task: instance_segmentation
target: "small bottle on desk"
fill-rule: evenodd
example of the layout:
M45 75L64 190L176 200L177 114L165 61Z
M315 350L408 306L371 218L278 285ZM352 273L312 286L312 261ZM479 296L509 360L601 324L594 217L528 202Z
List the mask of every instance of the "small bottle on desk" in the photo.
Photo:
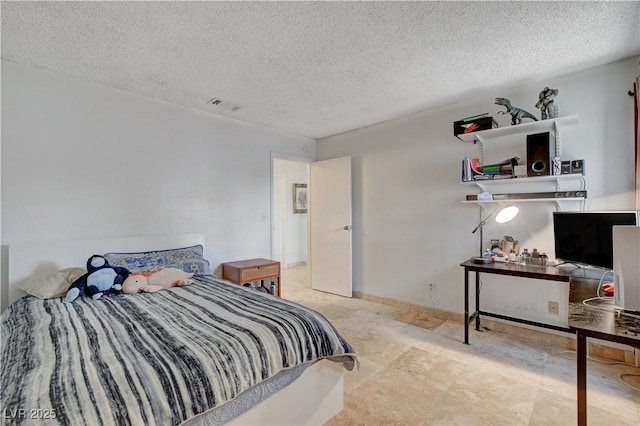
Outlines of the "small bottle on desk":
M518 257L516 251L513 249L511 249L509 255L509 260L512 262L516 262Z
M547 253L542 253L540 256L542 266L546 266L547 265L548 257L546 254Z
M540 265L541 263L541 261L538 250L535 248L534 248L531 254L531 264L534 265Z

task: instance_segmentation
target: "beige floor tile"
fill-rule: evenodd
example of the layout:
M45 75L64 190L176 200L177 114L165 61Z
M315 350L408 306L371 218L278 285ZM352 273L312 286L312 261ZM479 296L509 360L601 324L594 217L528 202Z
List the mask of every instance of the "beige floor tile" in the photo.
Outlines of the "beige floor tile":
M359 359L360 362L359 369L355 370L344 376L344 385L345 393L349 393L364 383L382 370L384 367L371 361L367 357L360 356Z
M560 355L555 356L550 356L545 364L539 387L544 390L560 395L567 396L572 395L575 399L577 378L576 369L576 361Z
M510 378L514 378L535 387L539 385L548 353L529 346L515 345L508 341L502 341L490 346L483 346L477 349L474 361L474 366L479 369L488 371L503 376Z
M481 404L487 407L501 407L501 414L518 424L526 424L532 411L537 388L521 381L496 374L495 371L478 370L470 366L464 375L456 378L447 392L457 397L462 407L468 404Z
M459 425L498 426L512 426L516 424L512 418L503 415L500 407L487 406L482 403L466 402L462 405L460 399L454 395L446 394L439 399L434 407L426 414L425 423L431 425Z
M533 411L529 423L531 425L539 425L543 426L554 425L564 425L571 426L575 425L577 421L576 402L575 398L566 397L540 389L537 395ZM608 426L615 425L638 425L637 416L627 417L617 413L597 407L589 406L587 413L588 424Z
M415 425L426 424L425 419L430 409L434 407L438 399L443 396L444 392L432 383L397 370L389 365L349 395L351 400L359 410L376 419L382 424L396 424Z
M624 416L638 419L637 404L632 405L628 403L632 401L636 403L640 401L640 392L634 390L622 384L619 378L620 374L639 374L640 370L634 367L619 365L607 365L592 361L588 361L587 388L587 401L589 405L595 407Z
M462 375L468 370L466 365L450 359L433 355L429 353L416 348L411 348L390 363L389 368L395 371L405 374L429 384L441 390L448 390L453 383L453 379Z
M360 371L345 373L345 405L343 410L326 424L335 425L576 425L576 365L571 353L565 351L575 347L575 341L569 338L483 320L490 330L475 331L473 326L469 328L470 345L463 344L464 324L453 320L445 321L429 317L419 310L403 310L393 303L383 304L361 299L341 297L312 290L308 287L307 267L282 270L282 297L313 308L324 314L356 349L360 360ZM627 366L602 364L590 361L588 365L588 419L590 425L640 425L640 392L623 385L619 379L621 373L640 374L640 369ZM634 386L640 386L640 379L635 379Z

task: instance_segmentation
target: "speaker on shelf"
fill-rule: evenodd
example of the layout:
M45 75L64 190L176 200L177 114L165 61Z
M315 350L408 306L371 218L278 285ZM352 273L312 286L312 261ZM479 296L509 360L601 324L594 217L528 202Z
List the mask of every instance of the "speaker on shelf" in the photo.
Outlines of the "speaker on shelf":
M550 132L542 132L544 133L531 134L527 135L527 176L546 176L551 175L551 159L550 138Z

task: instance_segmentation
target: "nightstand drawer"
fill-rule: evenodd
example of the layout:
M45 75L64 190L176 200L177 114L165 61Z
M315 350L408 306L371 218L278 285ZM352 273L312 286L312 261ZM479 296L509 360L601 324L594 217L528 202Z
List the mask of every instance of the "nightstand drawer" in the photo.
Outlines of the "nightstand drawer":
M243 283L251 281L278 276L280 272L279 269L279 264L271 264L273 265L259 266L251 268L247 268L240 270L240 274L239 281Z

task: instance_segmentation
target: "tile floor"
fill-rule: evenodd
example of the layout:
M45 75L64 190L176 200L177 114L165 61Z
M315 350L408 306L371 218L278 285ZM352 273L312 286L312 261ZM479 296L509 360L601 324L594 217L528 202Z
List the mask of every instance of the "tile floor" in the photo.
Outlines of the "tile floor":
M519 334L490 331L470 333L470 345L463 345L463 324L458 322L424 318L414 322L398 308L354 298L349 299L308 289L306 266L282 270L282 296L317 310L329 318L340 332L357 350L360 361L360 370L345 374L345 408L326 425L366 425L389 424L428 425L575 425L577 421L576 406L575 363L570 352L550 334L524 330ZM640 374L640 369L630 366L588 361L588 425L640 425L640 393L622 384L619 378L620 373ZM640 379L628 378L633 387L640 388Z

